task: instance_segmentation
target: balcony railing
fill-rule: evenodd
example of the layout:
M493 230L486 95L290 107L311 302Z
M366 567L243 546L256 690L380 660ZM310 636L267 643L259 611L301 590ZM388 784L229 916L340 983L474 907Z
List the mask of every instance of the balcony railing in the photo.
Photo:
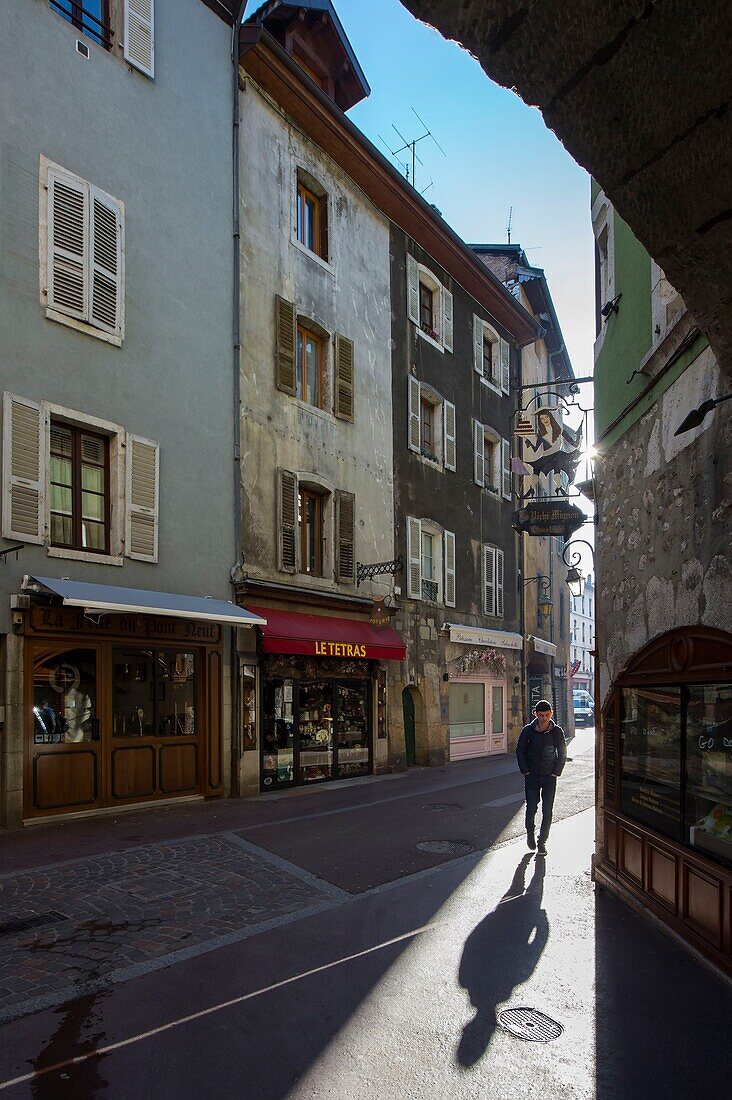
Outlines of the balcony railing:
M49 0L49 4L54 11L88 37L108 50L112 49L113 30L75 0Z
M424 579L422 581L422 596L423 600L433 603L437 603L439 596L439 584L435 581Z

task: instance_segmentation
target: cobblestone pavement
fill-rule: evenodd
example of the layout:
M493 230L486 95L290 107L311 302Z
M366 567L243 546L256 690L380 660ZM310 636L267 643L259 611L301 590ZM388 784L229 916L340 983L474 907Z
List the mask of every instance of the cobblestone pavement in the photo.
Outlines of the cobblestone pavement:
M250 934L337 904L349 895L231 833L222 833L142 846L0 877L0 1022L68 999L241 939Z

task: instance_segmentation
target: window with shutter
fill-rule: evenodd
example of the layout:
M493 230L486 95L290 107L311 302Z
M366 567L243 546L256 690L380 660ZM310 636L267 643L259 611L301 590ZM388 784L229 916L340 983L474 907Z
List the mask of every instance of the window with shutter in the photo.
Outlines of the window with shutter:
M124 0L124 56L126 61L149 77L154 77L154 0Z
M335 413L336 417L353 422L354 418L354 346L352 341L337 333L335 340L336 372L337 376L336 380Z
M294 573L297 568L297 534L298 512L298 485L296 475L289 471L279 469L278 486L278 530L279 570Z
M483 603L483 610L486 615L495 615L496 611L495 564L495 548L488 545L483 545L483 590L484 594Z
M88 333L94 335L94 329L106 333L111 342L120 344L124 334L124 212L122 203L87 182L42 158L41 184L47 187L46 292L47 317L61 321L68 317L89 325Z
M501 388L505 394L510 394L510 345L505 339L500 338L500 370Z
M421 544L421 521L413 517L407 517L407 557L408 561L407 572L407 598L421 599L422 589Z
M126 452L127 471L126 484L127 488L126 555L135 559L154 562L158 561L159 466L159 447L156 442L128 434Z
M294 396L296 395L296 315L294 304L276 295L275 303L276 307L276 384L277 388Z
M456 471L456 415L455 404L444 399L443 404L443 421L444 443L443 450L444 464L445 468L452 471Z
M443 287L442 294L443 319L442 330L442 338L445 349L451 352L453 351L453 294Z
M419 280L419 271L418 264L414 257L407 253L407 313L408 319L417 325L420 325L420 303Z
M496 616L503 617L504 613L504 552L496 547L494 552L495 568L495 612Z
M473 352L474 368L475 372L482 376L483 374L483 338L484 330L481 318L474 314L473 317Z
M485 457L484 434L484 426L474 419L473 423L474 445L474 477L475 483L482 487L485 483Z
M337 572L337 580L342 583L353 583L355 579L354 541L355 537L355 494L343 491L336 491L335 498L337 544L336 564Z
M510 440L503 439L501 444L502 456L502 489L504 498L510 500L512 496L511 454L511 444Z
M419 382L411 373L408 377L408 415L409 419L408 432L408 448L419 453L421 449L421 390Z
M444 549L444 601L447 606L454 607L456 602L456 572L455 549L455 534L446 530L443 535Z
M45 451L44 442L44 417L39 404L6 392L4 396L2 523L2 536L19 542L42 543L44 536Z

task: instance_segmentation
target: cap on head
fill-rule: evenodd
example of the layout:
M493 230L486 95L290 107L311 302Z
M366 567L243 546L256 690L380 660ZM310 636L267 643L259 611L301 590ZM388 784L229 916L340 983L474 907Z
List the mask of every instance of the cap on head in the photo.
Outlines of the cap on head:
M541 712L545 712L551 713L553 709L551 703L544 699L537 701L534 709L537 713Z

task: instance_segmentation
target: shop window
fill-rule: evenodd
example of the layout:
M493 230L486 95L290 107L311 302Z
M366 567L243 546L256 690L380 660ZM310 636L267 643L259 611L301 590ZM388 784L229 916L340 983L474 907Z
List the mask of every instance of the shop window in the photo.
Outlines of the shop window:
M110 541L109 522L110 505L109 496L109 440L105 437L52 420L50 432L50 542L55 546L103 554L108 553Z
M657 688L623 689L621 697L621 809L630 816L676 839L681 839L681 689L671 685Z
M296 385L296 397L320 409L323 405L323 383L324 343L321 338L299 324L297 330Z
M685 825L689 844L693 847L732 863L732 683L692 686L686 695L685 784Z
M262 724L262 783L264 788L287 785L294 782L294 681L290 679L268 679L264 682Z
M327 197L324 192L316 193L317 183L303 172L298 171L297 180L296 240L307 249L324 260L328 261L327 246Z
M323 576L323 496L308 489L299 489L298 523L300 534L300 571L315 576Z
M33 677L33 712L34 728L33 739L35 744L49 744L91 742L99 739L99 723L97 717L97 655L94 650L77 649L57 650L50 655L45 648L34 656Z
M170 737L195 737L198 732L196 720L196 656L194 652L157 649L114 649L113 654L112 706L113 737L119 738Z

